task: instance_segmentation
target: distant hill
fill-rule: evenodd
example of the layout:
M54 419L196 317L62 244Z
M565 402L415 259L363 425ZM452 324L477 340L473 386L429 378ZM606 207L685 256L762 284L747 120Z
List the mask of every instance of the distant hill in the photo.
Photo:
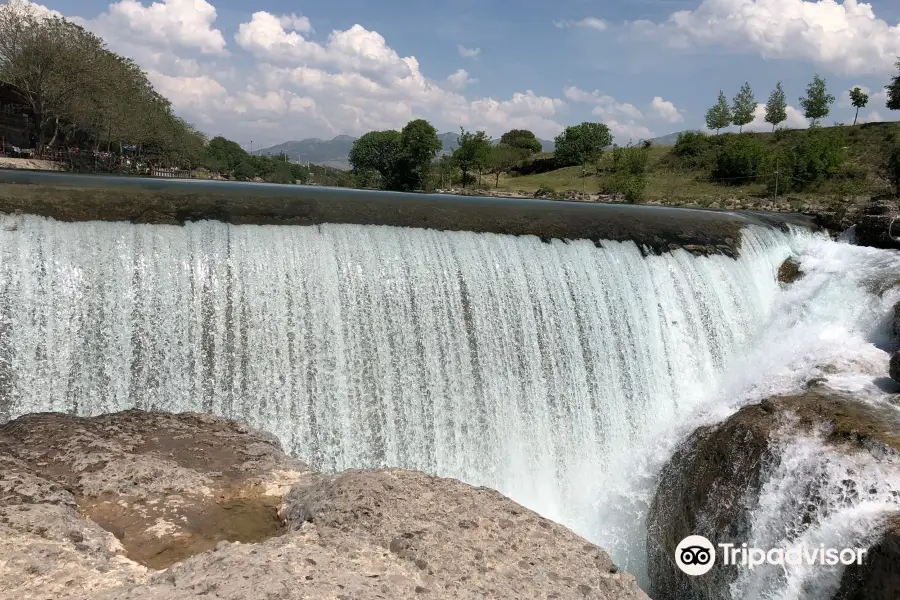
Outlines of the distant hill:
M654 146L674 146L677 141L679 135L685 132L677 132L656 138L651 140Z
M350 169L348 157L354 141L359 138L345 135L340 135L330 140L324 140L316 138L311 138L298 141L290 141L270 147L254 151L253 154L264 155L276 155L283 152L289 160L341 169ZM442 155L451 154L458 146L459 133L446 132L438 136L442 143ZM554 141L540 140L542 144L544 152L554 152Z

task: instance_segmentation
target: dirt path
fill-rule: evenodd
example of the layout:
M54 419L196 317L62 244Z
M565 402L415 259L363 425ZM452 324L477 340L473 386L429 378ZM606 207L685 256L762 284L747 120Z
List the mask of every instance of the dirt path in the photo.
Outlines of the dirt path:
M59 171L64 171L66 167L61 163L52 161L36 159L16 158L12 158L0 157L0 168L15 169L40 170Z

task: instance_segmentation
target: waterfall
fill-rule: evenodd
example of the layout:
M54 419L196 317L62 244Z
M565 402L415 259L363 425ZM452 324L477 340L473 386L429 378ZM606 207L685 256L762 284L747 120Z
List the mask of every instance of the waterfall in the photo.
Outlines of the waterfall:
M543 241L530 237L353 225L303 227L232 225L216 222L191 223L183 227L100 222L69 224L32 216L1 216L0 221L0 422L30 412L61 411L92 415L135 407L173 411L204 411L238 419L277 435L287 450L322 470L391 466L410 468L490 487L607 547L620 565L640 573L641 517L656 467L679 436L665 437L724 391L790 387L798 382L761 368L786 349L776 335L805 322L790 310L775 276L779 263L799 249L839 246L815 236L754 227L744 229L740 258L697 257L683 250L647 257L633 242ZM821 304L811 292L796 311L815 316ZM756 356L752 382L736 364ZM803 353L789 344L788 364ZM835 279L824 267L817 274Z

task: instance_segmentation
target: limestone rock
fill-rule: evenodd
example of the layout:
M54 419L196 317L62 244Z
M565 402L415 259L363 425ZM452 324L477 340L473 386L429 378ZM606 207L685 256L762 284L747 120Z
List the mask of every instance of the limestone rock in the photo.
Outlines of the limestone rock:
M757 405L745 407L720 424L698 428L666 464L661 474L648 519L648 565L651 582L650 594L656 600L680 600L684 598L711 600L726 596L727 588L739 575L736 568L719 565L701 577L688 577L678 569L673 559L676 546L687 535L701 535L710 540L747 540L750 529L751 509L757 502L765 467L778 463L780 457L774 434L789 422L800 433L827 426L827 443L838 449L868 452L875 457L900 452L900 421L894 409L854 401L851 397L814 386L804 395L768 399ZM795 519L802 522L811 516L804 512L815 502L798 499ZM882 570L872 576L887 576Z
M788 258L780 266L777 274L777 278L780 283L787 284L791 284L803 277L803 273L798 262L792 258Z
M900 249L900 205L897 198L891 197L879 197L872 200L863 210L856 228L856 241L858 245L887 249Z
M183 600L215 597L223 600L477 598L647 600L631 575L618 572L602 549L494 491L404 470L349 471L336 475L316 474L281 452L276 441L235 422L203 415L127 412L85 419L56 414L30 415L0 426L0 599L23 600L74 598L86 600Z

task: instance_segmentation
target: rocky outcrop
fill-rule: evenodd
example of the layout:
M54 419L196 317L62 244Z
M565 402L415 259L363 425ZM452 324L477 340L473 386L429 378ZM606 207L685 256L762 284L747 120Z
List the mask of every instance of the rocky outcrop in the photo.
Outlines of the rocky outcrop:
M889 366L889 374L891 378L900 383L900 351L896 351L898 352L894 352L890 359Z
M708 573L700 577L689 577L678 569L673 559L678 542L689 535L701 535L712 541L745 541L749 537L751 513L757 501L765 471L780 461L777 435L788 422L795 432L809 432L822 426L827 426L826 442L838 450L871 452L876 456L900 452L900 424L896 411L855 401L849 397L822 389L814 389L802 395L776 398L744 408L720 424L697 429L672 457L662 471L648 519L648 562L651 581L650 595L657 600L716 599L726 597L728 588L738 576L738 568L718 564ZM880 596L866 583L878 581L883 589L898 589L900 577L883 565L899 564L874 560L866 564L866 578L854 580L872 595L857 596L878 600L897 597L892 595ZM795 520L802 523L812 519L816 501L798 499ZM885 552L892 552L889 538L884 539ZM891 560L900 560L900 556L891 553Z
M318 474L283 453L275 439L233 421L202 415L129 411L90 419L55 414L29 415L0 426L0 599L172 600L215 597L221 599L529 598L647 599L631 575L619 573L605 552L561 526L543 518L494 491L404 470L350 471L335 475Z
M889 520L879 542L868 550L866 559L862 565L850 565L844 572L839 589L833 600L884 600L900 598L900 515Z
M803 277L803 274L798 261L792 258L787 258L780 266L777 275L778 281L783 284L791 284Z
M896 197L884 196L875 198L863 209L856 228L856 244L885 249L900 249L900 204Z

